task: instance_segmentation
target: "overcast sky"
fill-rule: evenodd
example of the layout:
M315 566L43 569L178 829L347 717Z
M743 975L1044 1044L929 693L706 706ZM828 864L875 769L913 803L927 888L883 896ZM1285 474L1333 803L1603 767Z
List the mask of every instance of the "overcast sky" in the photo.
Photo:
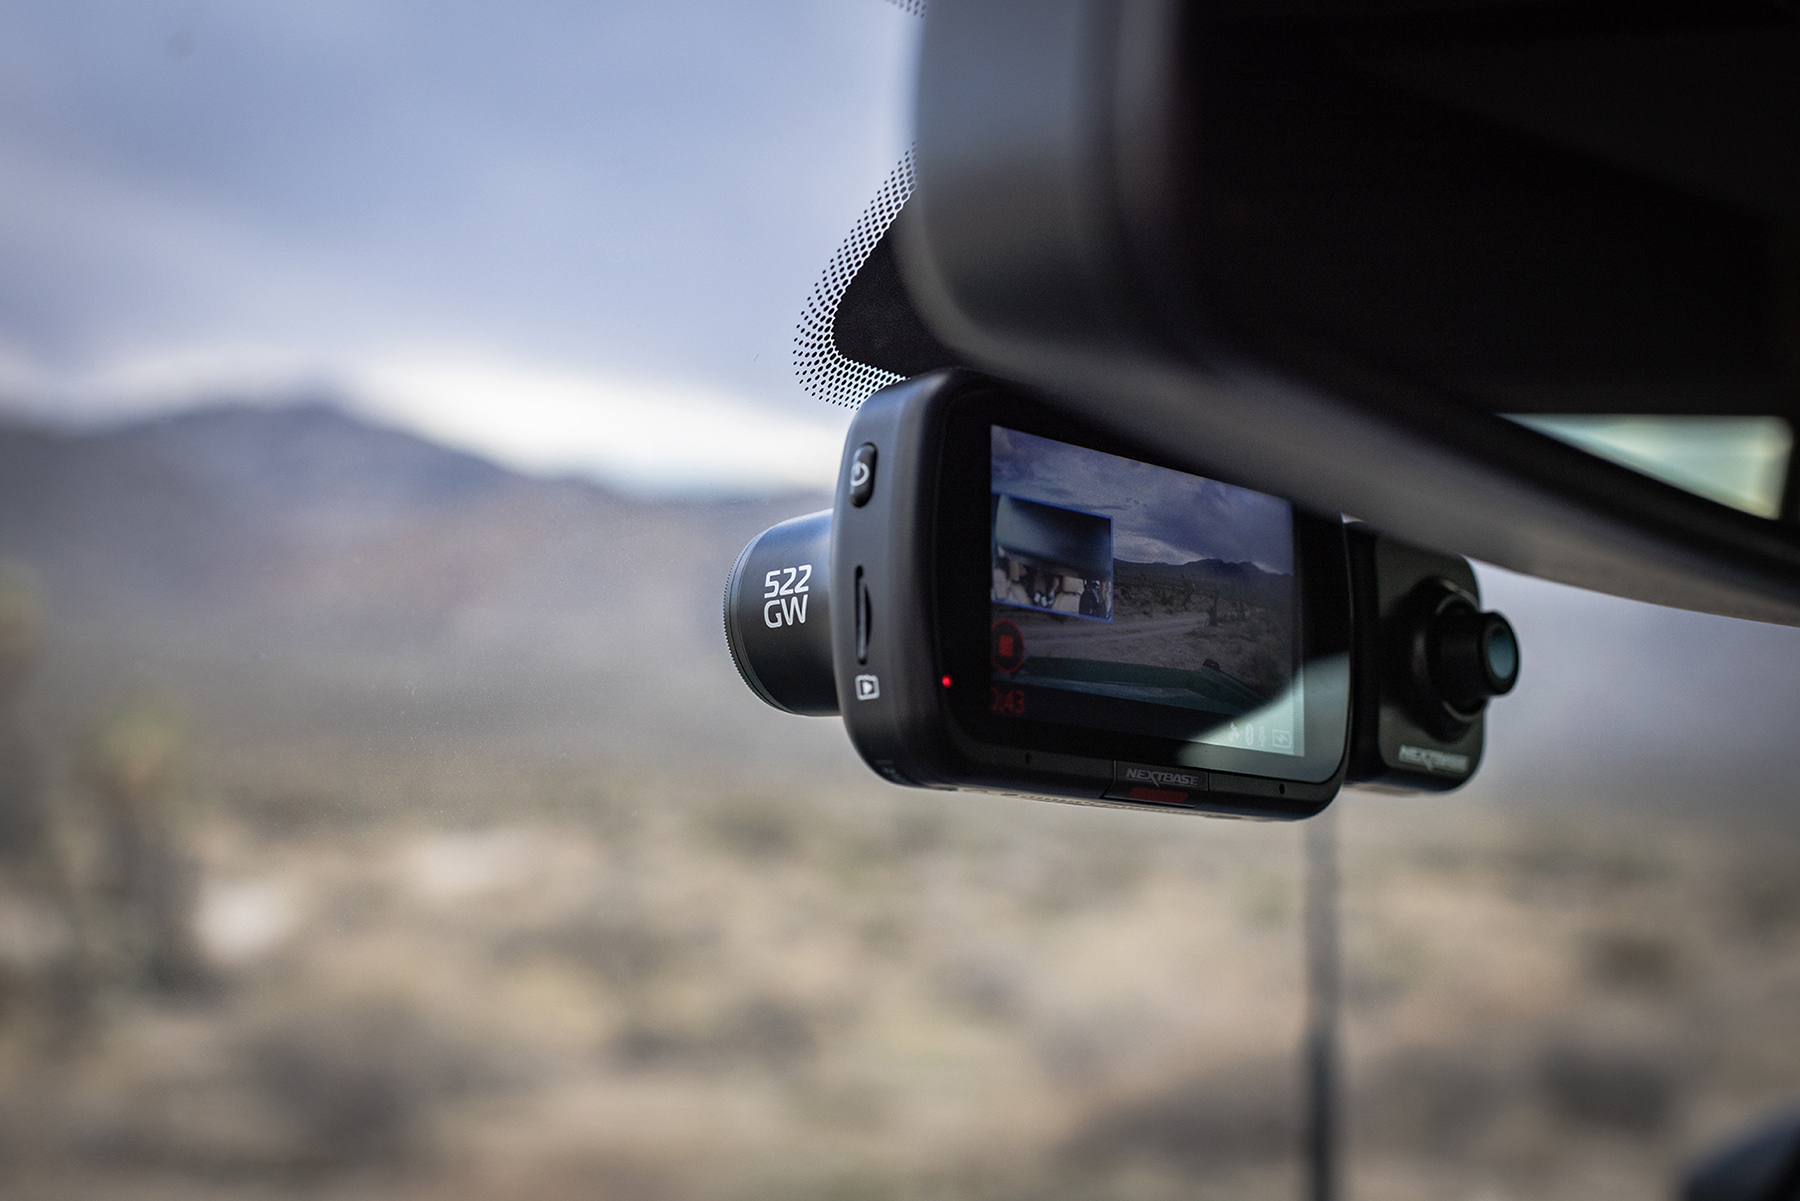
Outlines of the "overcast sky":
M591 465L645 483L655 448L621 469L619 445L649 434L663 410L693 398L688 449L714 444L749 462L744 482L828 479L845 416L800 394L788 358L794 324L811 285L908 143L909 70L919 22L883 0L658 0L650 5L536 0L481 6L405 0L25 0L0 6L0 389L10 406L76 418L183 403L202 391L334 386L355 405L528 467Z

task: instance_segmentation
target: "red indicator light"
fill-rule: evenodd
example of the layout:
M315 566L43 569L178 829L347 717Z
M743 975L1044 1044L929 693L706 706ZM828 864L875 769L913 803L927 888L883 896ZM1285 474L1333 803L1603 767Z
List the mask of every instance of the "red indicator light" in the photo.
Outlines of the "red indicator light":
M946 674L941 679L941 683L942 687L947 689L952 686L952 677Z
M1128 799L1169 804L1185 804L1188 800L1187 792L1141 787L1132 787L1127 794Z

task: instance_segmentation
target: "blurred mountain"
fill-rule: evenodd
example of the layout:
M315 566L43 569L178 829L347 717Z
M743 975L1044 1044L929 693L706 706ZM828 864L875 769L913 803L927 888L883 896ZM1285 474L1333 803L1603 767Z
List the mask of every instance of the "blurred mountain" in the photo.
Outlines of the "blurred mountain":
M1182 564L1117 560L1115 570L1126 570L1150 580L1209 580L1232 581L1273 576L1286 580L1287 574L1271 572L1248 560L1228 561L1215 558L1200 558Z
M92 440L96 446L178 474L218 497L274 518L305 521L325 515L360 520L464 503L494 492L530 483L483 459L355 419L327 400L313 399L276 409L221 404L107 432Z
M772 522L828 503L820 495L688 503L629 501L588 480L527 478L477 457L360 420L323 399L280 407L222 403L103 432L79 433L0 424L0 559L25 563L41 580L60 677L101 688L110 662L171 679L232 720L303 709L306 722L418 723L423 713L443 728L592 726L598 714L654 712L686 683L696 694L689 711L737 714L750 700L724 654L718 606L725 575L745 540Z
M336 591L331 616L340 624L391 606L398 588L415 617L442 606L444 558L501 519L541 524L550 509L566 522L616 525L624 505L591 483L527 480L473 456L356 420L326 402L314 401L283 408L220 405L96 434L71 434L16 426L0 427L0 553L23 559L44 575L58 603L128 621L254 609L259 622L270 606L296 617L316 609L321 572L352 585ZM396 538L413 548L410 557L368 556ZM344 581L341 567L359 568Z
M1287 608L1293 584L1291 575L1268 572L1252 562L1203 558L1180 564L1116 560L1113 574L1120 597L1143 598L1181 612L1216 606L1222 596L1246 604Z

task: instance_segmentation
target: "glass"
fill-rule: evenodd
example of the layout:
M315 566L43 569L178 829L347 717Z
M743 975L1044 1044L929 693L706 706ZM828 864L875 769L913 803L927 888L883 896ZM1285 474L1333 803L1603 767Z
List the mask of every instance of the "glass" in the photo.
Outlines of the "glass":
M996 425L991 428L992 527L992 666L998 713L1095 728L1144 732L1286 755L1303 754L1303 698L1296 679L1298 606L1291 505L1280 499L1212 480ZM1082 703L1093 696L1131 703L1131 711Z
M1778 417L1513 415L1511 419L1586 451L1692 493L1767 519L1780 515L1793 439L1788 421Z

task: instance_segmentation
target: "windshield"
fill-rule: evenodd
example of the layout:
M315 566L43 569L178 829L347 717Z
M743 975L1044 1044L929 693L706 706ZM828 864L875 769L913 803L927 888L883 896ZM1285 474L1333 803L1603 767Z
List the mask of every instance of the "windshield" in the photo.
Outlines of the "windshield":
M432 6L419 3L28 3L0 10L0 1151L16 1197L1093 1198L1292 1197L1300 1168L1305 828L898 790L861 765L838 723L776 714L737 681L719 630L719 590L740 547L773 522L828 505L848 413L807 397L794 377L795 325L820 273L906 151L916 16L887 3ZM1800 946L1799 631L1657 609L1481 568L1482 603L1508 613L1522 642L1523 683L1490 717L1482 774L1460 793L1416 798L1348 791L1333 806L1341 883L1347 1177L1358 1196L1661 1196L1685 1159L1800 1090L1794 966ZM1174 665L1208 712L1254 713L1291 684L1284 550L1177 543L1010 478L995 488L995 606L1026 636L1080 624L1061 657L1064 691L1160 687L1068 664L1143 665L1115 646L1150 621L1161 578L1209 556L1245 565L1224 616L1251 633Z

